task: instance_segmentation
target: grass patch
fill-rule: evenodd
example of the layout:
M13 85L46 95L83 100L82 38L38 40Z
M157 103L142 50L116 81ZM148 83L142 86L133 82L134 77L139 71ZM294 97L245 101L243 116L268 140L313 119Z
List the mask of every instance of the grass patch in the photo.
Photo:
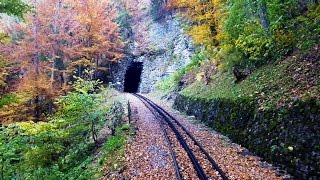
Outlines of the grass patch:
M193 56L191 59L191 63L185 67L184 67L180 69L170 76L165 79L161 81L157 82L156 86L157 90L158 90L165 95L167 95L175 91L179 90L179 87L183 79L184 75L192 72L200 66L202 61L207 57L201 50L197 50L200 51L193 55Z
M125 168L124 164L125 156L125 147L127 138L133 134L133 128L131 128L129 124L123 124L122 126L117 128L115 135L108 138L108 139L98 152L99 153L89 155L86 159L82 160L82 163L70 170L68 174L69 177L77 177L77 179L101 179L102 176L109 173L113 171L121 171Z
M125 168L124 164L125 158L125 147L128 137L132 136L134 132L133 128L128 124L123 124L122 126L116 129L116 132L114 136L111 136L103 146L103 150L105 153L103 157L99 160L99 164L104 164L104 174L107 174L113 171L116 171L121 172Z
M157 89L164 93L164 94L168 94L178 88L180 82L185 72L184 73L184 69L178 71L177 72L165 79L161 81L156 84Z

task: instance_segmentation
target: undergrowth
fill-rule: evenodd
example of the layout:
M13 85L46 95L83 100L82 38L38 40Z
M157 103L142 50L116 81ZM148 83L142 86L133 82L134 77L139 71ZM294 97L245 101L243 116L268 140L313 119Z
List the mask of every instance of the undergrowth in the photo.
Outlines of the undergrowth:
M60 106L57 112L49 117L46 122L40 122L36 123L31 121L25 122L13 123L6 126L0 126L0 179L93 179L98 179L98 168L91 168L92 162L96 160L94 153L96 151L98 143L98 132L104 127L110 124L111 119L108 118L112 108L121 108L114 105L108 105L107 101L113 101L113 99L105 99L109 94L108 89L101 89L101 93L94 93L100 84L99 82L78 78L74 85L75 91L69 93L65 96L58 98L57 103Z
M311 63L306 61L296 60L303 57L292 56L281 62L266 65L260 68L255 71L243 81L235 84L235 79L231 72L221 72L213 76L211 81L208 87L199 81L197 81L188 87L181 91L181 94L193 98L198 98L205 99L208 101L215 99L226 99L235 100L241 98L255 99L258 102L261 109L266 109L287 104L298 99L302 99L312 97L318 97L320 93L319 84L305 85L309 88L300 85L303 84L307 84L313 78L315 82L319 82L317 75L319 68L319 62L316 61ZM309 73L302 74L302 78L297 76L304 71Z
M116 171L120 172L124 170L125 166L124 167L125 153L125 145L128 138L129 137L133 135L134 131L132 127L128 124L123 124L122 126L116 129L115 135L110 137L104 145L102 150L106 153L104 155L99 161L100 164L104 164L105 168L104 170L104 174L107 174L111 172Z
M111 135L99 150L98 148L98 153L90 155L79 165L74 168L71 172L70 177L77 177L77 179L98 179L109 173L113 171L121 171L125 168L124 164L125 156L125 145L128 137L132 135L133 131L129 124L123 124L117 128L115 133L112 137ZM76 172L77 174L73 174Z
M191 63L175 72L175 73L171 75L165 79L161 81L157 82L156 86L159 91L164 94L167 95L175 91L178 91L179 86L180 86L185 75L192 72L196 69L201 66L201 62L207 58L207 54L205 54L205 52L200 49L198 49L196 54L193 55L191 59Z
M6 94L2 96L0 96L0 109L7 105L11 104L12 103L17 102L17 96L13 94Z

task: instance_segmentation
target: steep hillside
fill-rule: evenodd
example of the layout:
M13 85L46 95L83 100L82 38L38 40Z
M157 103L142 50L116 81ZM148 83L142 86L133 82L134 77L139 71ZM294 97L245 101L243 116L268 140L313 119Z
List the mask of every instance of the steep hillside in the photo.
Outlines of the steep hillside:
M319 133L320 105L320 87L319 80L320 76L319 21L319 15L320 7L318 1L295 1L285 2L273 0L247 1L215 1L209 2L174 0L174 4L181 16L191 22L185 29L185 33L191 36L196 48L195 54L191 57L191 63L180 69L168 78L157 83L158 89L167 100L174 100L174 107L204 122L209 126L227 136L271 162L276 163L285 168L296 177L304 179L320 177L320 165Z
M174 107L190 115L195 115L197 119L202 120L209 126L233 139L234 141L243 145L271 162L277 163L288 170L298 178L314 177L319 176L319 172L320 150L318 145L320 144L320 126L319 122L320 116L320 78L319 74L320 70L320 51L318 45L306 53L296 53L296 55L290 56L284 60L273 64L266 65L256 70L242 82L236 83L236 79L229 73L219 73L214 75L210 83L206 85L201 81L197 81L183 89L175 100Z

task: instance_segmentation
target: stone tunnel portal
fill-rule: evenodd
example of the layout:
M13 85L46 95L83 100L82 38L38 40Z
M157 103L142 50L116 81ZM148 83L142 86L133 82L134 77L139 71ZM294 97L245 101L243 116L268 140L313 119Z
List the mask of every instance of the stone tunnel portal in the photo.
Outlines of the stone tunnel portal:
M133 93L139 92L138 91L141 79L141 76L143 68L143 63L141 62L132 62L130 66L128 68L125 75L124 90L124 92Z

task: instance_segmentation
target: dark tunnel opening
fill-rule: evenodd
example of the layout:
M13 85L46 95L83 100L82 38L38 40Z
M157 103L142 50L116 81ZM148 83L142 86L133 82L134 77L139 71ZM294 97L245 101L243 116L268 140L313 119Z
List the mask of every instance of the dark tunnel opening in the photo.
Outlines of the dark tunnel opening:
M142 62L132 62L130 66L128 68L125 75L124 92L133 93L139 92L138 91L139 86L141 79L141 77L143 66Z

